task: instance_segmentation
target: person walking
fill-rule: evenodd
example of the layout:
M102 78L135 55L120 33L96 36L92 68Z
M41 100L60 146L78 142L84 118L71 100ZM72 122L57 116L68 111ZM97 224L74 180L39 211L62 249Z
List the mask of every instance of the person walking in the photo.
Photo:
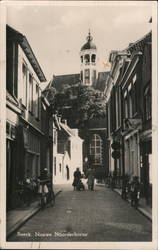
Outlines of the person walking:
M74 179L72 185L74 186L74 190L78 189L77 188L78 183L79 184L81 177L81 173L79 169L80 168L76 168L76 171L74 173Z
M138 176L134 176L132 181L131 184L131 206L133 206L137 209L139 201L140 195L140 185L139 181Z
M88 178L87 185L88 183L88 189L92 191L94 191L94 178L95 180L94 174L94 170L91 168L90 167L87 171L86 177Z

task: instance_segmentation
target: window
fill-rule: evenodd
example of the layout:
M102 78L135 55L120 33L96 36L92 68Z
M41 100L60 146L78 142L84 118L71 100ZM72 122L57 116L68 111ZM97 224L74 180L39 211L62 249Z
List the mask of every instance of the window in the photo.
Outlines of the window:
M89 69L85 69L85 84L89 84L90 82L90 70Z
M135 74L133 78L133 83L135 83L137 79L137 75Z
M132 89L133 95L133 115L135 115L137 111L137 91L136 84L133 84L133 91Z
M118 127L120 127L121 123L121 91L119 86L118 91Z
M94 54L92 54L91 59L92 62L95 63L96 57L96 55Z
M151 91L150 86L149 86L145 88L144 95L144 116L145 120L149 120L151 117Z
M102 163L102 140L99 135L95 134L94 134L91 139L90 144L90 153L92 164L96 164L97 165Z
M89 63L90 62L90 58L89 54L86 54L84 58L85 58L85 63Z
M61 172L61 162L59 165L59 172Z
M33 112L33 78L31 74L29 74L29 111L32 112Z
M17 47L17 45L12 41L8 39L7 38L7 43L6 54L7 58L6 71L6 77L7 89L11 95L15 96L16 97L18 96L17 77L17 71L18 65L17 67L18 62Z
M133 114L133 113L132 109L133 111L132 104L132 90L130 90L128 98L129 98L129 117L131 118Z
M39 118L39 88L37 84L36 83L35 94L35 117L38 118Z
M92 73L92 82L95 82L96 78L96 70L93 70Z
M118 88L115 93L115 103L116 117L116 128L118 128L118 124L119 114L118 110L119 106L118 97Z
M56 177L56 157L54 157L54 174Z
M128 118L128 109L127 96L126 96L124 100L124 104L125 114L125 118Z
M81 56L81 63L83 63L83 56Z
M25 107L27 106L27 67L23 62L22 66L22 70L23 80L23 95L22 102Z
M81 81L83 81L83 71L81 71Z

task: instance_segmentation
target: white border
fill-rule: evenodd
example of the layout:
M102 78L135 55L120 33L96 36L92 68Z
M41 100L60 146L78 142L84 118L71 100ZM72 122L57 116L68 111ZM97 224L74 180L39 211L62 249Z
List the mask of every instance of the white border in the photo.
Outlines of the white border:
M158 101L157 70L157 2L155 1L111 1L53 1L38 1L34 2L30 1L2 1L0 6L1 16L1 30L0 28L1 33L0 36L1 42L0 53L1 51L0 66L1 64L0 73L1 86L0 97L1 102L0 109L0 116L1 120L0 127L0 170L1 186L0 193L2 198L0 213L2 222L1 225L1 248L6 249L39 249L37 248L46 249L131 249L154 250L158 249L158 211L157 207L158 197L158 183L157 179L158 175L157 159L158 147ZM6 242L5 240L6 232L5 234L6 229L5 200L5 195L6 191L5 186L5 178L6 174L5 167L5 122L5 118L6 116L4 110L6 110L5 105L5 97L6 99L5 90L5 74L6 70L5 65L5 35L6 13L6 7L12 5L29 5L35 6L39 5L46 6L44 5L65 6L132 6L152 6L153 10L152 23L152 39L153 37L152 46L153 50L152 57L152 68L153 98L152 106L153 110L153 123L152 127L153 131L153 143L152 141L153 149L152 158L154 171L153 172L154 185L153 194L153 218L154 218L152 226L153 230L153 242L85 242L17 242Z

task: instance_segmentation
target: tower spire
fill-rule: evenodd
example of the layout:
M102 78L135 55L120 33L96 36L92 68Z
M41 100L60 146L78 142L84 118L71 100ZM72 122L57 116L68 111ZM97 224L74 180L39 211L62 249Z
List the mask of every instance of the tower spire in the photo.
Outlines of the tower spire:
M87 38L88 43L89 42L93 40L93 36L92 38L90 31L90 27L89 29L88 35Z

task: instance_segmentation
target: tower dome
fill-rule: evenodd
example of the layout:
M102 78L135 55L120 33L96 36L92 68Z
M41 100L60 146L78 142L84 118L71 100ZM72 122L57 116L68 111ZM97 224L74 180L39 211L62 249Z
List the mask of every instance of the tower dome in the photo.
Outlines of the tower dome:
M81 67L81 80L84 85L88 85L91 86L94 84L95 84L97 77L97 49L96 45L92 42L93 38L90 33L90 29L87 38L87 43L86 43L82 46L80 51Z
M97 49L95 44L92 42L93 38L90 33L90 30L87 37L87 42L81 47L81 51L89 49Z

